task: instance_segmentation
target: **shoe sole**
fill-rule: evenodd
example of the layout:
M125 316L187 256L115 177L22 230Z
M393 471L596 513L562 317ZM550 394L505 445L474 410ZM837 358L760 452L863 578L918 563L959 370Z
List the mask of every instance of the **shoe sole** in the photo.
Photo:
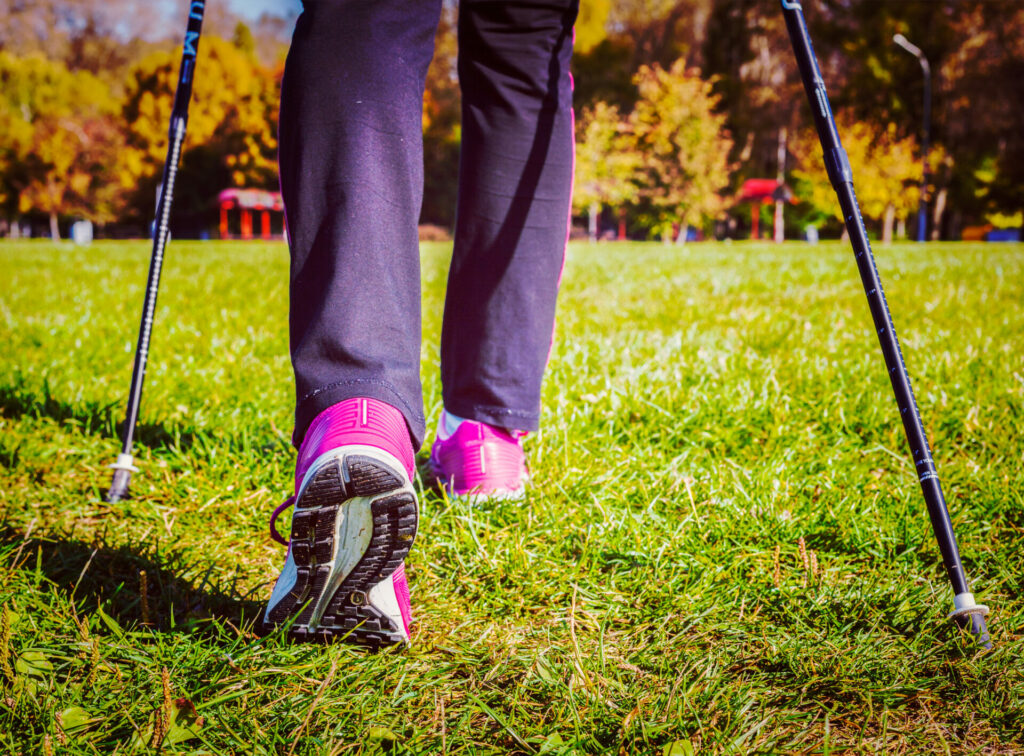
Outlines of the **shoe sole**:
M392 575L408 554L415 539L418 521L416 497L404 474L382 460L360 453L341 455L324 463L302 490L296 502L291 529L291 556L296 566L296 580L289 592L266 613L263 630L270 632L292 621L288 634L293 640L307 642L329 642L341 640L374 648L406 642L407 634L369 601L370 589ZM369 508L372 530L365 550L354 567L346 572L339 551L339 516L352 519L355 507ZM364 522L368 519L365 511L360 513Z

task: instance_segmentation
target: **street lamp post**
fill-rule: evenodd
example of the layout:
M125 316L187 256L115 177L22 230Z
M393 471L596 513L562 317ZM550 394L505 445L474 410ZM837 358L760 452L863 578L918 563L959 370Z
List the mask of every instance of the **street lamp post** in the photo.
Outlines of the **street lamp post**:
M929 62L920 48L914 45L901 34L897 33L893 38L894 42L917 58L921 66L924 77L923 139L922 146L923 176L918 216L917 241L923 243L926 239L927 211L926 195L928 184L928 159L930 135L931 83L931 74Z

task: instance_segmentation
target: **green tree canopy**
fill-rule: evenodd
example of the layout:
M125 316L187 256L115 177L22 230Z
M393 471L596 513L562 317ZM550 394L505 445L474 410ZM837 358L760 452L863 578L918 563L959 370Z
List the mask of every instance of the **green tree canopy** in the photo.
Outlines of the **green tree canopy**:
M720 192L729 184L731 166L728 157L733 141L724 126L725 116L716 112L718 98L712 94L712 83L701 78L697 70L687 70L683 59L678 59L668 70L658 65L642 66L634 78L640 97L629 119L637 152L644 157L638 171L641 219L656 233L666 238L674 226L699 225L719 215L726 207Z
M639 195L637 172L643 159L637 150L635 137L631 132L629 121L621 116L618 108L599 101L593 107L585 108L577 124L576 166L573 199L573 208L590 213L592 234L596 229L596 216L603 206L617 206L635 201Z

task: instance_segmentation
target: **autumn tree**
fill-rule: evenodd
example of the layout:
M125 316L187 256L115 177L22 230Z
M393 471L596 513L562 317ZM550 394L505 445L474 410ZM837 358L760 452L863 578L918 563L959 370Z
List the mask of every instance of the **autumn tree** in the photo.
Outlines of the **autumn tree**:
M735 140L731 158L738 166L732 185L737 188L745 178L775 177L778 171L780 136L794 132L804 113L804 96L782 13L769 11L764 5L743 0L715 0L708 19L708 29L703 45L704 71L713 81L713 92L721 98L717 108L727 116L726 125Z
M641 67L634 79L640 97L629 119L636 151L643 157L637 175L642 222L666 240L675 226L699 225L724 211L725 203L720 193L729 183L731 166L728 157L733 142L724 127L725 116L714 111L719 99L711 93L712 83L701 78L698 71L688 69L680 58L668 70L658 65Z
M637 174L641 161L628 121L621 116L617 107L599 101L592 107L585 108L577 124L576 163L573 202L575 210L588 213L590 239L596 240L598 218L602 207L615 207L635 201L639 195Z
M661 64L665 68L682 56L700 66L711 0L589 0L581 5L577 22L572 69L576 81L575 100L580 108L602 101L618 106L622 112L630 112L638 96L631 80L641 65Z
M882 222L882 243L892 242L894 220L905 220L918 206L923 171L917 141L911 137L899 138L895 125L880 127L862 119L855 119L847 113L836 118L843 146L849 158L860 208L864 218ZM794 178L802 182L802 198L817 208L830 213L842 221L842 213L827 175L816 132L809 130L802 133L793 148L800 161L800 168L793 171ZM938 162L942 159L941 150L935 149L932 158Z
M36 54L18 58L0 51L0 130L5 136L0 154L4 201L9 215L37 212L49 216L52 238L59 238L58 216L72 214L102 222L112 220L118 188L110 169L120 138L114 118L117 108L106 84L86 71L71 72L61 63L47 60Z
M1024 9L1019 2L963 2L959 0L931 0L927 2L877 2L873 0L817 3L807 17L834 108L877 123L896 124L898 136L920 136L922 130L924 81L918 61L892 42L894 33L903 33L926 54L932 71L931 142L945 150L945 158L929 200L932 229L954 238L963 223L981 222L989 212L1020 210L1024 204L1024 129L1020 129L1020 103L1024 101Z
M435 42L433 58L427 72L423 114L424 168L424 188L421 218L423 222L449 227L453 226L457 199L457 189L461 135L461 97L457 75L457 6L444 2Z
M160 12L157 3L141 3L133 0L0 0L0 48L19 57L38 54L63 63L72 71L86 70L112 83L147 44L146 38L153 28L157 28Z
M952 204L972 214L976 222L986 221L1006 226L1024 227L1024 131L1021 127L1021 104L1024 100L1024 7L1019 3L973 3L957 5L951 23L953 35L960 43L937 63L941 106L938 110L942 143L950 154L952 168L949 172L948 186Z
M260 67L251 50L243 50L218 37L207 37L201 42L180 179L175 201L176 215L199 215L208 207L213 192L231 185L273 189L277 187L277 116L279 79ZM127 131L127 144L120 156L118 167L121 186L136 189L134 204L138 218L150 216L167 147L168 127L178 73L179 51L156 52L143 59L131 70L123 110Z
M612 0L590 0L580 4L579 11L574 27L574 54L585 54L607 37L606 25L612 8Z

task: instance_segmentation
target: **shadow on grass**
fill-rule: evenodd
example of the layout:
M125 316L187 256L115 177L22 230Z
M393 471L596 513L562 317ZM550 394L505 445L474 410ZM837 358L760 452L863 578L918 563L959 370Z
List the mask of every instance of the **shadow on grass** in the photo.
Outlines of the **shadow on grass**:
M239 631L254 631L265 605L251 591L243 594L239 589L240 575L226 575L221 563L187 563L180 554L159 551L158 547L145 544L112 546L100 540L90 544L59 533L30 533L27 539L24 532L5 524L0 526L0 561L11 571L39 572L88 615L98 606L124 630L145 624L154 631L217 634L221 626L228 625ZM145 602L142 595L143 584L145 588Z
M93 400L70 402L54 395L47 381L40 387L32 386L16 377L10 384L0 386L0 416L13 419L26 417L51 419L63 426L73 426L84 435L109 437L115 447L121 439L125 408L122 403L105 403ZM172 450L178 452L187 452L194 449L208 449L215 444L222 451L248 451L256 449L262 453L282 450L289 454L292 450L290 442L278 433L257 433L251 436L243 434L225 435L215 431L206 431L176 423L140 423L136 425L134 437L136 447L142 446L155 451Z
M116 404L91 401L72 403L54 396L47 381L40 387L31 386L19 378L15 378L12 383L0 386L0 413L4 417L15 419L23 417L49 418L61 423L72 423L80 428L86 434L109 433L116 427L118 414L124 412Z
M426 446L415 454L415 470L423 487L423 494L431 497L431 505L441 510L447 510L450 505L450 498L446 496L441 482L434 472L430 459L430 449Z

